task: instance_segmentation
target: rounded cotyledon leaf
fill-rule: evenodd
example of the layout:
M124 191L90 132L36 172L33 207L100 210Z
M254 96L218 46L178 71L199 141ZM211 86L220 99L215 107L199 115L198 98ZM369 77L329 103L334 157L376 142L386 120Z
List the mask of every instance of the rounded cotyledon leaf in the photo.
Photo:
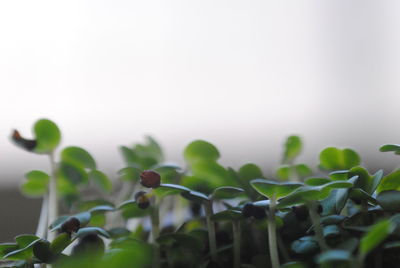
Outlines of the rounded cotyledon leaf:
M65 148L64 148L61 153L61 158L64 162L81 167L81 168L96 169L96 163L94 159L89 152L88 152L84 149L80 147L74 146L70 146Z
M245 191L241 188L228 186L222 186L224 187L215 188L210 197L214 199L230 199L235 198Z
M42 196L47 192L49 180L50 180L50 176L44 172L38 170L34 170L29 172L24 176L26 177L26 181L21 185L21 191L26 195L32 197L38 197Z
M231 221L243 219L242 212L237 210L232 209L228 209L217 213L213 215L212 215L211 219L215 221Z
M94 181L104 192L111 192L112 190L112 183L111 181L106 174L101 171L97 170L91 170L88 175L90 180Z
M251 181L251 184L254 189L262 195L270 199L271 198L280 198L286 196L303 185L300 183L293 183L289 182L281 183L275 181L263 179L256 179Z
M220 158L220 154L218 150L215 146L210 143L203 140L197 140L192 142L188 145L186 147L184 150L184 157L190 164L199 160L215 161Z
M361 160L359 156L356 152L352 150L347 148L343 149L339 149L334 147L328 147L323 150L320 154L319 159L320 157L320 165L319 165L322 169L329 170L344 170L349 169L360 164Z
M40 153L49 153L53 151L59 144L61 140L61 133L57 125L53 122L47 119L41 119L34 124L33 129L36 139L37 144L33 151Z

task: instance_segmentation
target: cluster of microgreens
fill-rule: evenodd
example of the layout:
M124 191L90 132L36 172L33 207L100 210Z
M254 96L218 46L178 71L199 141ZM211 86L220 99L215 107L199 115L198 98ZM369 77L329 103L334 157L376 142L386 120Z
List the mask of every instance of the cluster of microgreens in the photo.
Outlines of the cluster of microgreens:
M43 202L36 234L15 236L15 242L0 244L0 267L28 267L83 268L174 267L197 268L226 267L242 268L360 267L397 267L400 260L400 169L387 174L380 170L372 174L361 164L360 156L351 149L325 148L319 156L318 170L295 161L303 148L299 136L290 136L286 141L281 165L276 170L274 179L267 179L256 164L246 164L238 169L226 168L219 163L220 153L214 145L202 140L193 141L184 150L185 168L166 163L160 146L151 137L143 144L120 148L126 166L118 172L118 180L110 180L106 174L99 170L93 157L83 148L71 146L58 150L61 139L60 129L51 120L43 119L33 124L33 139L26 139L16 130L11 134L13 142L25 150L49 157L49 172L34 170L27 173L21 189L26 196L43 198ZM400 145L384 145L380 151L400 153Z

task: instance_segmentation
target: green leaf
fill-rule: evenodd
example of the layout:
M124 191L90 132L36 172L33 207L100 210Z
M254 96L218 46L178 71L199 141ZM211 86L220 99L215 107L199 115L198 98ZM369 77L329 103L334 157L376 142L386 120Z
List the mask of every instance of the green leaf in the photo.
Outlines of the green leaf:
M150 213L151 209L149 208L143 209L139 208L135 200L127 200L119 205L118 208L118 209L122 211L122 215L124 219L134 218L138 218L146 216Z
M390 174L389 174L382 179L378 187L377 186L377 191L378 193L383 191L390 190L400 190L400 170L397 170Z
M371 179L371 182L367 190L367 191L369 194L373 194L380 184L383 178L383 170L381 169L374 174Z
M378 194L376 198L377 201L380 206L386 211L394 211L392 212L400 211L400 191L392 190L386 190L388 191L383 191Z
M316 241L314 236L304 236L295 241L291 244L291 248L295 253L300 254L309 254L317 251L319 248L317 241Z
M212 161L205 161L199 160L191 165L193 176L197 178L196 185L184 185L197 190L202 190L207 187L211 190L218 187L225 186L237 186L237 181L235 181L229 172L222 166L216 162Z
M64 148L61 153L61 160L66 163L68 163L81 168L96 169L96 163L93 157L85 149L78 147L74 146L70 146L65 148Z
M4 258L3 257L10 252L14 251L19 249L18 245L15 243L1 243L0 246L0 258Z
M396 154L400 154L400 145L398 144L387 144L380 147L380 149L381 152L394 152Z
M65 233L61 233L52 241L49 248L54 254L58 254L62 252L67 246L71 244L72 241L69 234Z
M283 268L307 268L306 264L302 263L303 262L293 261L295 262L290 262L286 263L281 266Z
M299 204L304 204L310 201L319 201L327 198L333 189L350 188L353 184L347 181L335 181L319 186L304 186L297 189L293 192L287 196L279 200L277 207L280 209Z
M348 148L344 149L340 149L332 147L328 147L321 152L319 157L320 159L320 168L328 170L344 170L349 169L360 164L361 161L360 158L356 152Z
M304 164L298 164L293 167L295 168L297 175L301 178L303 178L311 175L312 174L312 170L311 169L308 165Z
M188 192L192 191L188 188L180 185L174 184L161 184L160 186L153 190L154 193L161 198L165 197L166 196L179 194L183 192Z
M335 180L347 180L348 178L348 176L349 170L339 170L331 172L329 174L330 179L334 181Z
M126 167L121 169L117 172L121 179L125 181L131 181L135 182L139 181L140 177L141 170L139 168L131 167Z
M270 199L271 198L273 197L277 199L286 196L298 188L302 186L302 184L298 183L290 183L292 182L284 183L280 183L275 181L262 179L256 179L251 181L251 185L252 185L254 189L262 195Z
M362 238L360 242L360 253L364 255L366 255L377 246L386 239L386 238L392 231L394 227L390 221L388 220L384 220L382 221L377 223L373 225L370 229Z
M200 192L195 191L191 191L189 192L183 192L181 193L182 197L183 197L191 201L196 202L200 202L200 203L205 201L209 201L210 200L208 196Z
M63 162L61 162L58 171L58 176L70 182L75 185L83 184L87 184L88 182L88 175L87 173L82 167L73 165L74 164Z
M3 258L3 259L16 260L25 260L30 259L33 255L32 247L35 246L33 245L42 239L38 238L23 248L7 253Z
M249 182L250 180L263 177L262 171L257 165L250 163L248 163L239 168L238 175L241 181Z
M46 119L42 119L37 121L34 125L33 130L36 137L37 144L33 151L40 153L49 153L53 151L59 144L61 140L61 133L57 125L53 122Z
M131 233L127 228L121 227L116 227L109 230L108 231L109 234L112 239L116 239L122 237L126 237L130 235Z
M229 209L217 213L213 215L212 215L211 219L214 221L232 221L239 220L243 218L242 213L241 211L230 209Z
M351 262L352 261L352 257L351 252L345 250L341 250L333 249L324 252L318 255L316 262L321 265L328 264L347 262Z
M37 170L33 170L33 171L28 172L25 176L27 180L25 183L21 185L21 189L23 193L24 194L31 197L39 197L44 195L47 191L50 178L45 172Z
M91 233L95 233L102 236L106 238L110 238L110 236L107 231L99 227L83 227L85 228L80 228L76 234L77 235L73 238L77 238L85 236L87 234Z
M15 237L15 240L16 242L20 248L24 248L30 244L34 241L40 238L35 235L23 234L24 235L19 235Z
M34 256L42 262L45 263L49 263L55 258L55 254L50 250L50 245L49 241L41 239L36 243L34 244L32 249L33 249Z
M212 198L215 199L230 199L235 198L245 191L244 190L240 188L236 187L224 186L222 187L216 188L211 195Z
M108 205L98 205L100 206L96 206L89 209L89 212L93 214L93 213L97 213L113 211L116 209L112 206Z
M197 140L192 142L188 145L187 146L184 151L184 157L189 163L193 163L199 160L215 161L219 159L220 155L220 154L217 148L213 145L203 140Z
M304 182L306 185L313 186L318 186L323 185L327 183L331 182L331 180L327 178L309 178L304 181Z
M300 153L302 149L302 142L299 136L289 136L286 141L285 144L285 149L283 159L283 163L291 163Z
M335 237L340 235L340 231L337 225L328 225L323 227L323 233L324 237L330 238L331 237Z
M106 174L98 170L91 170L88 175L90 180L94 181L104 192L111 192L112 190L112 183Z
M120 148L119 148L126 163L129 164L137 164L139 162L139 158L133 150L125 146L120 146Z
M276 174L278 179L283 180L289 180L292 175L292 167L288 165L282 165L277 169Z

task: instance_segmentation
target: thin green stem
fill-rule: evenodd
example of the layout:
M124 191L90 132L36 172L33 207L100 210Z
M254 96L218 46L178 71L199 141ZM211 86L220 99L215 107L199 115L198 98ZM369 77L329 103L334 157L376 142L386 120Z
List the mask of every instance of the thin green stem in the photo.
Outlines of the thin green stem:
M53 151L49 154L51 170L51 174L49 183L48 196L49 196L48 203L49 201L48 210L48 219L47 226L48 226L56 220L58 216L58 199L57 195L56 176L56 165ZM50 230L48 230L47 239L50 241L54 240L55 236L56 236L55 232L50 232Z
M234 251L234 268L238 268L240 267L241 259L241 226L240 221L233 221L233 233Z
M205 201L204 204L206 219L208 231L209 242L210 252L212 260L217 261L217 248L216 243L215 226L211 219L213 212L212 201Z
M272 267L273 268L279 268L280 266L279 256L277 246L276 228L275 215L275 211L276 201L275 197L271 197L270 199L270 203L268 217L268 233L269 249Z
M160 266L160 249L158 243L156 242L160 232L159 207L158 202L154 202L154 206L152 207L151 216L152 233L152 237L154 245L154 251L153 268L159 268Z
M328 250L329 248L326 242L323 234L323 230L321 225L319 213L318 215L317 210L317 203L314 201L307 203L307 207L309 208L309 212L312 223L314 227L315 235L316 238L321 250L324 251Z

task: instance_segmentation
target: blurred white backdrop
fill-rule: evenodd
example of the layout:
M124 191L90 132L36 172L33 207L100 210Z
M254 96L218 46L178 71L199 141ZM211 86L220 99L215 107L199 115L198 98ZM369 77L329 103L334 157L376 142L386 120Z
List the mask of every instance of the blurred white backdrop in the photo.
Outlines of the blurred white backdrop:
M34 120L44 117L55 120L63 131L63 145L80 145L96 156L100 167L112 175L123 163L116 146L142 140L144 135L151 134L162 143L170 160L181 161L181 152L186 144L197 137L208 140L220 147L223 163L235 166L248 162L259 163L270 173L278 163L284 138L291 133L301 134L305 141L304 161L316 167L318 151L329 145L352 147L364 155L364 162L374 169L379 164L390 170L400 159L377 151L381 144L400 142L399 114L400 78L396 73L400 68L400 2L359 0L306 1L170 0L146 1L130 0L0 1L0 180L13 185L20 183L24 173L30 169L47 167L47 159L27 153L14 147L9 140L10 129L17 128L28 137Z

